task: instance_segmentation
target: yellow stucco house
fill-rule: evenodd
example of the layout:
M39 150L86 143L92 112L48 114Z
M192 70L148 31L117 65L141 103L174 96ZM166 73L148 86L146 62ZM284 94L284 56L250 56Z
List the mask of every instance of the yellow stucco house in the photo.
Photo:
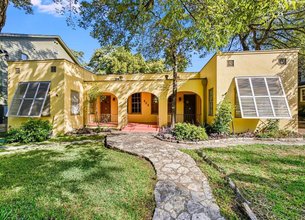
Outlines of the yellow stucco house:
M163 74L97 75L66 59L49 59L45 60L8 61L8 127L17 127L30 117L38 117L52 122L54 127L54 134L63 133L86 126L109 126L121 129L130 123L138 123L153 124L160 127L168 125L170 121L170 114L172 83L172 73ZM217 106L223 99L227 99L235 106L234 119L232 125L232 131L237 133L256 130L267 118L275 118L280 119L280 128L294 131L298 130L298 62L298 50L294 49L278 50L247 52L237 52L217 53L210 60L198 73L178 73L177 122L206 123L211 124L214 119ZM90 102L89 95L93 91L98 92L96 100Z

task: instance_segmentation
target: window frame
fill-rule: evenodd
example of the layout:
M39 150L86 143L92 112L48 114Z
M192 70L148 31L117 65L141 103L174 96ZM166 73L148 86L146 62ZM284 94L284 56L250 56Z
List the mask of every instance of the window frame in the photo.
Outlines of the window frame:
M51 82L49 81L31 81L27 82L19 82L12 100L11 99L10 107L8 112L8 116L11 117L42 117L42 113L45 105L48 94L50 91L50 86ZM29 111L27 115L20 115L20 112L23 106L23 104L25 100L28 101L32 101L31 104ZM41 100L42 102L39 113L36 115L31 115L34 104L36 100ZM34 93L33 97L26 97L30 84L34 84L32 83L38 83L38 85ZM38 92L42 83L46 83L48 84L46 90L47 91L44 96L45 97L37 97ZM20 102L18 109L16 113L17 114L11 114L11 111L13 104L15 100L19 100ZM19 88L22 84L26 84L26 87L22 97L17 98L17 92Z
M134 114L142 114L142 93L135 93L131 95L131 112L129 113ZM137 102L134 103L134 99L133 97L137 95L139 95L139 97L134 97L138 99ZM133 105L134 106L136 106L136 108L140 108L138 110L140 111L134 111Z
M75 90L70 90L70 115L74 116L76 115L80 115L81 110L80 109L80 92L79 92ZM78 97L78 104L77 102L78 106L78 111L77 113L73 113L73 93L77 93Z
M300 88L300 102L305 102L305 98L304 100L303 97L302 93L304 90L304 98L305 96L305 88Z
M277 76L243 76L239 77L235 77L235 84L237 91L239 105L241 113L241 118L248 119L291 119L291 113L287 98L281 79L281 77ZM258 106L256 102L256 98L268 98L270 101L271 108L273 113L273 117L269 116L260 116L259 113ZM289 117L280 116L276 116L275 110L272 97L273 98L284 98L285 103L287 108ZM241 97L246 98L252 98L254 104L256 116L244 116L244 113L241 100ZM256 95L253 86L252 79L256 79L259 78L263 78L266 87L267 93L267 95ZM282 94L283 95L274 95L270 94L270 88L267 80L271 78L278 79ZM238 79L247 79L249 80L250 90L252 95L240 95L240 92L238 83Z
M214 88L210 88L208 91L208 116L214 116Z

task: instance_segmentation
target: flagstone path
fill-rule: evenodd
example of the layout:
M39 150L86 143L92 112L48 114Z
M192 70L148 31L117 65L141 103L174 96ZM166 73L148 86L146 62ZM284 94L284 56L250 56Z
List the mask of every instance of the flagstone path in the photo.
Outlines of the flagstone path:
M107 145L111 147L143 157L147 158L154 165L157 175L157 183L154 191L156 203L156 208L154 213L153 220L170 220L174 219L183 220L203 220L207 219L217 220L224 219L220 213L219 208L214 199L209 185L207 179L196 165L195 161L188 155L178 151L177 144L161 141L153 137L153 134L123 133L115 133L107 137ZM180 143L179 148L184 148Z

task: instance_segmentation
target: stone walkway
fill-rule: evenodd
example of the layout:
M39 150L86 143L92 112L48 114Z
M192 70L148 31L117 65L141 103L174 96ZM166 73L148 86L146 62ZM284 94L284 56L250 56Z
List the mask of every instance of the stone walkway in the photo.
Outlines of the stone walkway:
M225 219L220 214L219 208L214 199L210 188L207 179L196 165L195 161L188 155L181 152L177 148L187 148L187 145L170 143L161 141L153 137L153 134L121 133L115 133L106 137L108 146L146 158L152 162L156 170L158 180L154 191L156 203L156 207L153 218L155 220L170 220L174 219L183 220Z

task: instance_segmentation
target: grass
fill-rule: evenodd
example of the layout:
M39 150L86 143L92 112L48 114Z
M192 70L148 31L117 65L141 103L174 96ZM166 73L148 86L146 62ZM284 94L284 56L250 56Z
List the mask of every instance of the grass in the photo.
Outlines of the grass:
M211 148L203 149L203 152L207 155L217 164L223 168L226 172L236 183L248 200L252 201L252 208L259 218L264 219L304 219L305 195L305 146L288 146L266 145L248 145L246 146L240 146L224 148ZM209 178L215 178L210 175Z
M217 170L212 167L202 160L202 158L198 156L198 154L193 150L181 150L185 153L189 154L196 162L198 166L202 171L208 179L210 187L212 188L212 191L218 205L219 205L221 213L226 219L240 219L244 218L243 214L239 211L237 202L236 202L234 193L227 185L224 179L220 175Z
M16 153L12 155L0 156L1 160L0 167L0 219L114 219L150 219L154 208L153 190L155 182L155 174L153 169L148 162L131 155L107 149L99 142L94 143L76 144L72 143L65 147L57 147L51 150L44 149L29 151L25 153Z
M49 139L49 141L58 142L72 142L76 141L91 140L102 140L100 139L104 136L98 135L62 135L64 136L59 136Z

